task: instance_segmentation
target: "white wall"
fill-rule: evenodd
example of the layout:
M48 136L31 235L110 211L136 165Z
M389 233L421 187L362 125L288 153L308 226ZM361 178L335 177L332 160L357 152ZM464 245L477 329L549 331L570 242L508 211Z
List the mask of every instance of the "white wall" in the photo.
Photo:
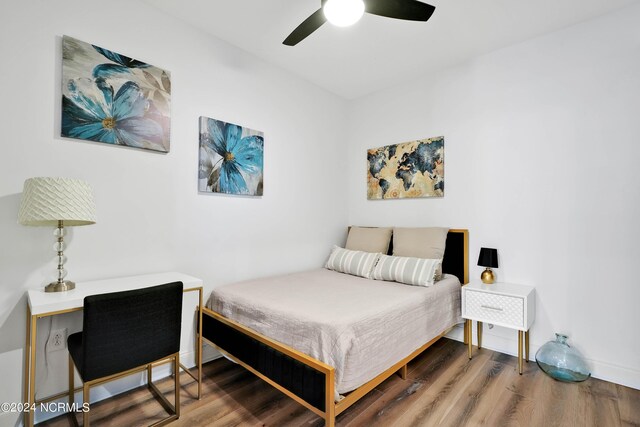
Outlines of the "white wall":
M98 224L71 230L68 253L70 278L77 281L174 270L203 278L207 293L215 286L237 280L320 266L332 244L342 240L346 224L346 191L342 191L346 161L339 153L346 105L342 100L298 78L207 35L140 2L123 0L114 2L29 0L5 2L0 6L0 94L0 121L2 125L0 165L0 233L4 243L0 258L0 379L0 402L21 402L23 353L25 330L25 289L47 284L54 276L52 229L17 226L17 211L24 179L34 176L62 176L83 178L93 185L97 203ZM61 39L63 33L168 69L172 74L172 120L171 151L167 155L59 138ZM226 120L265 132L264 197L258 198L197 194L198 148L198 119L200 115ZM50 353L46 370L39 351L38 396L64 388L66 375L65 352ZM54 328L68 325L79 330L78 314L54 321ZM14 425L18 414L0 416L0 425ZM43 345L50 324L44 320L40 324Z
M635 7L478 58L474 61L347 104L334 96L138 2L50 1L31 0L0 5L0 94L0 123L2 127L0 172L0 233L5 243L0 258L0 356L0 402L21 401L26 289L44 285L53 277L52 230L19 226L15 222L23 180L32 176L60 175L86 179L93 185L97 200L98 224L72 230L68 249L70 276L77 281L176 269L205 279L206 291L222 283L320 265L330 245L341 240L346 223L373 225L445 225L470 228L472 266L482 245L500 249L499 279L537 286L537 318L532 331L532 353L556 331L563 331L590 360L597 376L640 388L640 343L635 339L640 291L634 278L640 232L640 174L635 165L640 154L638 110L640 95L640 7ZM59 138L60 38L64 33L157 65L172 72L172 148L167 155ZM258 199L197 194L198 120L200 115L236 122L265 132L265 196ZM446 136L444 199L366 201L365 149L439 134ZM66 372L60 355L51 354L46 368L39 353L39 396L64 387ZM485 345L514 354L516 337L512 331L485 328ZM55 321L53 327L80 328L78 313ZM14 425L18 414L0 415L0 425ZM49 326L45 320L40 327L45 339ZM480 267L472 267L472 278L480 275ZM351 117L346 136L345 112Z
M355 101L350 105L349 155L349 222L354 225L447 226L470 229L471 278L478 278L482 268L475 266L480 246L499 248L498 280L533 285L537 291L536 320L531 333L532 358L539 346L553 338L554 331L568 332L571 342L590 360L594 375L640 389L640 341L636 339L639 316L640 287L636 278L640 247L640 143L640 25L640 8L637 4L610 15L480 57L475 60ZM445 197L440 199L366 201L366 149L410 140L445 135ZM485 346L515 354L517 333L509 330L485 328Z

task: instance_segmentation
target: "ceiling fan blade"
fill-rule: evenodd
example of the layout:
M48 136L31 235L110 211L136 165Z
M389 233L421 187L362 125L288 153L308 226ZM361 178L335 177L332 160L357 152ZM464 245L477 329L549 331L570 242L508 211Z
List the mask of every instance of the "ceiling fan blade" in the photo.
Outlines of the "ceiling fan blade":
M289 46L293 46L297 44L307 37L315 31L326 22L326 18L321 8L314 13L310 16L304 21L283 41L283 44Z
M415 0L365 0L365 12L372 14L397 19L419 21L427 21L431 16L435 10L434 6Z

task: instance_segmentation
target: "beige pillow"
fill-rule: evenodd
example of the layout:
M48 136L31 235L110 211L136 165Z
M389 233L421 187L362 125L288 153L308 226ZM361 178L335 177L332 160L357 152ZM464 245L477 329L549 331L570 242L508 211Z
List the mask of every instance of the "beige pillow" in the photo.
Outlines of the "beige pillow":
M427 259L442 259L444 255L446 240L449 229L438 227L429 227L425 228L393 228L393 256L413 257Z
M392 230L391 228L357 227L351 227L348 236L345 248L351 250L380 253L384 254L388 253Z

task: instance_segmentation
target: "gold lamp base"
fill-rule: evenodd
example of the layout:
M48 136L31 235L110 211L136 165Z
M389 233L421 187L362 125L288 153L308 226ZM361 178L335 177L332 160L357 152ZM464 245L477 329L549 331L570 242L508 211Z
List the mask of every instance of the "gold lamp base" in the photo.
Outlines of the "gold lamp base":
M481 278L482 282L486 284L490 284L494 283L495 279L494 273L493 273L491 269L487 267L483 272L482 271Z
M53 282L46 286L45 288L45 292L62 292L71 290L75 288L75 283L71 281L62 281L58 282Z

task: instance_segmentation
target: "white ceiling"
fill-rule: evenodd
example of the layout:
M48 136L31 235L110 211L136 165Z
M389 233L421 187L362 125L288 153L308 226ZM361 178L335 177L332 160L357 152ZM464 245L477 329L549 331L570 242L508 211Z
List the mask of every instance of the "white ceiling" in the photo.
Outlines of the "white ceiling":
M354 99L436 69L440 69L468 60L473 57L596 17L640 0L426 0L437 8L429 22L408 22L366 14L357 24L348 28L339 28L327 23L295 47L283 46L282 42L287 35L320 6L320 0L143 0L148 3L254 55L288 70L346 99Z

